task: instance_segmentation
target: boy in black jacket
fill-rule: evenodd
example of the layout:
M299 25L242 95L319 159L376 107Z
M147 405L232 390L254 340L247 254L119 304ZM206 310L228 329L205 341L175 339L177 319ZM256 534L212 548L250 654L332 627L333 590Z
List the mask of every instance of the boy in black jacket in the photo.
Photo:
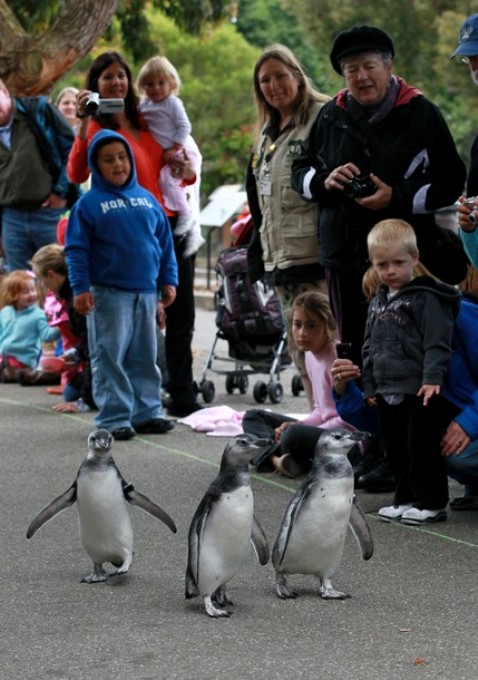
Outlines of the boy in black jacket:
M423 524L445 520L448 500L448 485L446 465L441 453L440 442L446 428L445 404L440 393L452 350L451 341L454 319L458 313L460 296L457 290L427 275L413 278L413 270L418 262L419 255L415 233L412 227L402 220L390 219L378 223L369 233L367 241L370 259L381 284L369 307L363 349L363 365L362 380L364 396L369 404L378 407L381 430L388 459L397 480L393 505L379 509L379 516L386 521L398 520L410 524Z

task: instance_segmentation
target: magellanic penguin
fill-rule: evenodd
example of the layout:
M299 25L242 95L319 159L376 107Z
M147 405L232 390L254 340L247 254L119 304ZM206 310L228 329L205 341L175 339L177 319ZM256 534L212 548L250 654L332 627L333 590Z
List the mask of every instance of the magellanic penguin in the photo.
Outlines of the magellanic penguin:
M110 452L114 439L110 432L104 429L97 429L88 436L88 451L78 471L77 478L67 491L55 499L40 512L31 523L27 532L27 538L31 538L44 524L77 501L78 507L80 539L84 548L94 562L94 572L82 578L82 582L91 583L105 581L109 575L127 574L133 560L133 531L127 503L140 508L160 520L176 534L177 529L172 518L149 498L135 490L133 485L126 482L121 475ZM103 568L103 562L109 562L118 568L114 573L108 574Z
M272 559L276 574L276 593L281 598L294 598L298 593L289 587L286 580L286 574L314 574L321 580L320 596L325 599L344 599L349 595L334 590L330 581L341 563L347 528L349 524L359 544L364 559L369 560L373 552L373 541L369 526L362 512L355 502L353 469L346 455L352 446L358 441L369 437L369 433L353 432L343 429L335 429L323 432L316 446L312 468L287 507L273 551Z
M240 568L249 554L251 540L261 565L267 564L269 557L269 549L266 537L254 514L254 502L248 470L248 463L258 448L271 444L271 440L258 439L249 435L239 435L228 441L222 457L219 473L207 490L195 513L189 530L188 551L188 563L185 580L185 595L188 599L200 594L203 598L206 612L210 617L228 617L232 613L224 607L234 604L227 596L225 586Z

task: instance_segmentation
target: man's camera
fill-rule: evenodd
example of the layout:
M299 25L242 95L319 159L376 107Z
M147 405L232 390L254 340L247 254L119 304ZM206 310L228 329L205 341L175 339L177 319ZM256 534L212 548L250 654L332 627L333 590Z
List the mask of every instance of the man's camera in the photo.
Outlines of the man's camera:
M478 197L468 197L463 204L471 209L471 211L468 216L468 222L472 224L478 224L478 207L475 205L478 201Z
M124 100L120 98L114 99L101 99L99 93L93 92L86 101L85 105L86 113L90 115L105 114L103 113L110 114L117 113L123 111L124 107Z
M377 187L371 180L368 175L359 175L354 177L351 181L344 185L343 192L346 197L352 199L366 197L372 195L377 191Z

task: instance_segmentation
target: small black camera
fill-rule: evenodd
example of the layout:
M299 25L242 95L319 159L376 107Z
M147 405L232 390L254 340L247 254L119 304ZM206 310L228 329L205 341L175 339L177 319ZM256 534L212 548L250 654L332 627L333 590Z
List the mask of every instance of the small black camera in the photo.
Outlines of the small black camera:
M341 359L345 359L354 360L354 352L352 344L347 342L340 342L342 343L337 343L336 347L337 357Z
M351 181L344 185L343 192L346 197L352 199L366 197L372 195L377 191L377 187L371 180L368 175L359 175L354 177Z

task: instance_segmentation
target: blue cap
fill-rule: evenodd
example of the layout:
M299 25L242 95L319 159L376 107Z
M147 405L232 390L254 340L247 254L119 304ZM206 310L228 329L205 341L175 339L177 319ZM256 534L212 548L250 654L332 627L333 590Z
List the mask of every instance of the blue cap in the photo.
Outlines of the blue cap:
M467 56L469 57L478 55L478 13L467 18L463 23L460 30L459 39L459 45L450 58L458 56Z

